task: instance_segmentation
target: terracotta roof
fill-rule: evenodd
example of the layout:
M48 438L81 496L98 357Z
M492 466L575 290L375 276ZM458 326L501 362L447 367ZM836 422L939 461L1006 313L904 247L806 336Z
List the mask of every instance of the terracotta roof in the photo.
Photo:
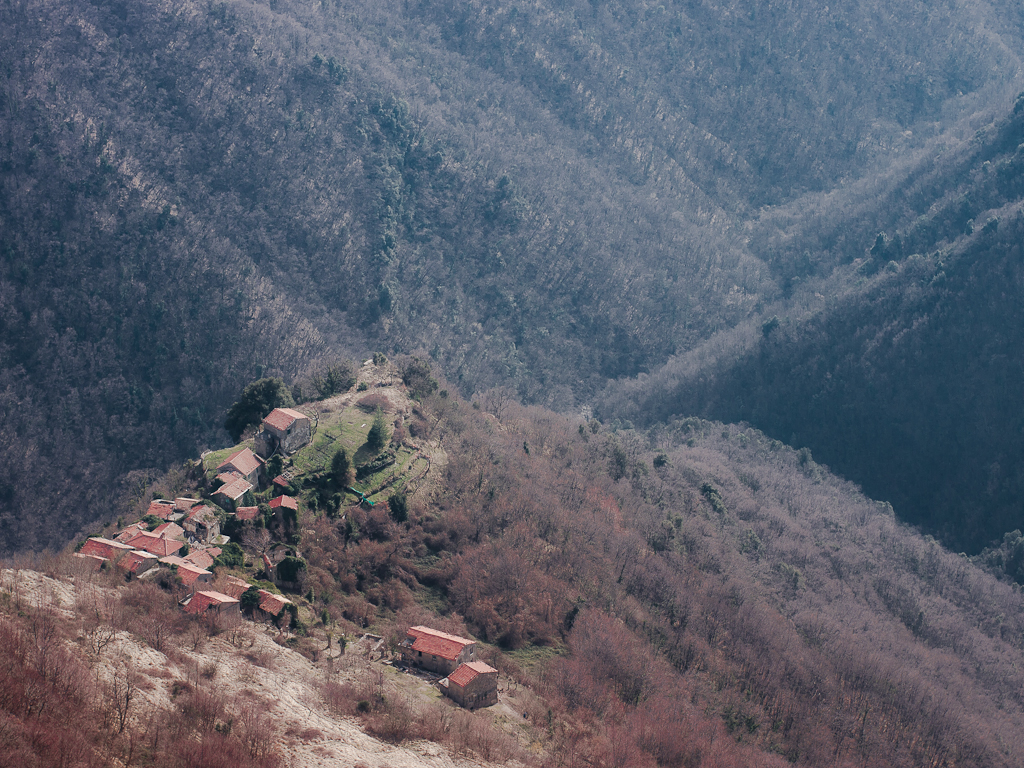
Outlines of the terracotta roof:
M188 565L189 561L175 555L171 555L164 557L160 558L159 562L164 564L171 565L175 565L180 567L182 565Z
M234 476L229 476L230 480L224 478L226 474L220 474L217 479L225 479L224 485L217 489L216 493L221 494L234 501L241 497L247 492L253 489L252 485L242 477Z
M175 505L173 501L161 499L152 500L146 513L148 515L152 515L164 519L175 512Z
M152 531L153 534L169 539L176 539L180 537L184 534L184 529L176 524L171 522L167 522L159 526Z
M204 576L208 576L212 578L212 573L191 563L186 562L183 564L178 565L177 575L185 586L191 587Z
M131 525L116 535L113 539L121 543L125 543L140 532L147 531L148 527L140 521Z
M151 533L140 533L127 542L131 547L137 549L141 549L154 554L160 557L166 557L174 554L184 546L183 542L165 538Z
M245 521L254 520L258 513L258 507L252 506L254 507L238 507L235 512L236 519Z
M116 560L125 553L135 548L129 544L114 541L100 537L91 537L83 546L79 553L86 555L94 555L105 558L109 560Z
M199 499L183 498L175 498L174 503L175 509L181 512L187 512L200 503Z
M290 488L290 480L282 474L283 475L279 475L272 480L273 484L279 487L286 489Z
M238 599L252 586L247 582L239 578L232 576L226 576L218 582L222 587L224 591L223 593L228 595L233 598Z
M295 410L287 408L276 408L268 416L264 418L263 422L280 431L286 431L296 420L309 418L304 414Z
M258 469L264 463L262 458L257 455L250 448L244 448L233 454L216 468L220 470L227 468L237 470L240 474L247 476Z
M132 573L137 573L142 565L148 562L155 563L157 559L155 555L145 551L133 550L126 555L117 565Z
M222 593L209 590L207 591L197 591L186 603L184 610L189 613L201 613L211 606L216 606L234 603L238 603L238 600Z
M271 509L276 509L281 507L285 507L294 510L298 511L298 501L295 497L287 496L280 496L271 500L269 504Z
M277 595L261 589L259 591L260 599L259 608L265 612L270 614L276 616L282 611L285 605L291 604L291 601L281 595Z
M453 672L448 677L449 682L463 688L479 675L498 672L484 662L476 661L462 664Z
M214 559L220 554L222 550L216 547L212 547L204 549L198 549L192 552L183 559L201 569L207 569L214 564Z
M466 646L476 643L475 641L441 632L424 626L416 626L408 629L408 636L415 639L411 646L412 650L451 660L456 659Z

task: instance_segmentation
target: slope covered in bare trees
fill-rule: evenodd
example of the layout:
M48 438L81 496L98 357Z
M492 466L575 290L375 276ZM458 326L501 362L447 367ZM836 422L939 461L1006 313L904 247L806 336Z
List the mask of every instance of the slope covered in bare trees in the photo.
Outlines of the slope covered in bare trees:
M10 480L0 491L0 546L44 546L62 541L133 489L114 482L128 471L146 472L223 439L222 414L244 383L267 373L294 379L322 358L371 350L428 352L463 391L509 384L523 399L569 410L592 398L609 380L643 374L788 300L799 313L815 303L806 278L827 274L880 229L888 210L863 202L914 180L922 163L943 148L968 146L973 129L1008 106L1019 86L1020 11L1013 3L861 3L851 9L801 2L620 4L333 2L46 3L13 0L0 8L0 184L1 445Z

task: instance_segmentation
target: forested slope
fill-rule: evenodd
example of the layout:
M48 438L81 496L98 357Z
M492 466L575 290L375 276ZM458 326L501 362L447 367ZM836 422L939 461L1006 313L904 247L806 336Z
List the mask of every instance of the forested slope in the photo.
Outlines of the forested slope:
M1018 459L1024 449L1024 427L1018 401L1024 382L1022 236L1024 101L1011 114L979 130L971 143L946 157L926 160L861 216L845 221L844 243L837 240L838 227L824 232L812 224L803 231L803 244L833 262L817 262L821 272L837 269L830 282L790 261L784 281L795 295L837 285L850 286L788 317L769 319L759 331L734 340L729 352L699 363L679 360L648 380L636 382L613 398L621 417L662 419L673 413L701 413L732 421L747 420L792 445L809 447L816 458L860 484L873 496L890 500L902 517L943 538L949 546L974 552L1024 523L1024 481ZM871 230L872 223L890 227L888 235ZM858 231L862 239L859 249L852 243Z
M525 399L571 409L615 378L644 372L765 310L787 287L789 254L778 257L764 243L775 231L748 229L749 220L785 223L811 190L824 195L942 142L956 142L964 121L1007 102L1019 84L1020 13L1008 4L835 8L683 2L648 5L302 2L58 3L26 1L0 7L0 319L1 430L9 475L0 503L0 546L40 546L64 540L102 508L119 503L114 480L126 471L157 467L219 440L222 413L243 383L267 372L294 378L326 355L425 349L465 392L508 383ZM763 205L790 205L774 220Z

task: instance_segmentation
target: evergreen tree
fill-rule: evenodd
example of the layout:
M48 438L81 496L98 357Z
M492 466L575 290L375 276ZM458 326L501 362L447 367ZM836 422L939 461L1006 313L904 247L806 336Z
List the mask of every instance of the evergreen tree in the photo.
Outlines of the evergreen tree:
M378 407L375 413L373 423L367 437L367 444L371 451L375 453L380 451L388 442L391 436L388 423L385 415L382 409Z
M293 406L294 402L289 390L280 378L261 378L245 387L239 399L229 408L224 426L233 440L238 441L247 427L259 424L266 415L276 408Z
M333 482L336 487L342 488L350 484L351 480L351 462L347 452L340 446L332 459L331 466L331 477Z

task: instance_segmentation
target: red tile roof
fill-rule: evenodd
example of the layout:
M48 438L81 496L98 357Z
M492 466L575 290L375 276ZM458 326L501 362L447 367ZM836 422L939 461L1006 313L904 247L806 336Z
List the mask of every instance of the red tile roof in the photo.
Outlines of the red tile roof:
M183 559L201 569L207 569L213 565L215 558L223 551L219 548L215 547L211 547L204 549L198 549L192 552Z
M230 469L234 469L244 476L248 476L259 469L265 462L249 448L244 448L233 454L216 468L219 470Z
M223 593L228 595L233 598L238 599L252 586L247 582L239 578L232 576L225 576L219 583L223 589Z
M162 519L167 519L167 517L175 513L175 505L173 501L161 499L156 499L151 501L146 514L155 516Z
M177 575L185 586L191 587L197 582L202 580L208 583L212 578L212 573L191 563L178 564ZM211 577L206 579L202 577Z
M238 507L235 512L236 519L246 521L254 520L258 513L258 507Z
M451 660L456 659L466 646L476 643L475 641L441 632L424 626L416 626L408 629L408 637L414 640L411 646L412 650Z
M111 560L116 560L125 553L132 550L134 546L126 543L122 543L99 537L91 537L83 546L79 553L86 555L93 555Z
M147 531L148 527L143 522L137 522L128 527L116 535L114 539L115 540L121 543L125 543L140 532Z
M298 509L298 501L295 497L287 496L280 496L271 500L269 504L271 509L275 509L283 507L297 511Z
M275 477L272 481L274 485L284 489L290 488L290 480L282 474Z
M463 688L479 675L498 672L484 662L476 661L462 664L453 672L448 677L449 682Z
M206 591L198 591L190 598L184 608L185 612L198 614L203 612L212 606L218 606L227 604L238 603L238 600L227 595L211 590Z
M171 522L167 522L159 526L152 531L153 534L169 539L176 539L180 537L184 534L184 529L176 524Z
M138 573L141 567L145 564L154 564L157 560L156 556L148 552L137 550L133 550L126 555L117 565L132 573Z
M263 422L280 431L286 431L296 420L309 418L304 414L295 410L287 408L276 408L263 420Z
M261 589L259 591L260 599L259 608L265 612L277 617L286 605L291 604L291 601L281 595L277 595Z
M160 537L151 533L140 533L127 542L131 547L137 549L141 549L161 557L166 557L174 554L184 546L183 541L177 541Z

